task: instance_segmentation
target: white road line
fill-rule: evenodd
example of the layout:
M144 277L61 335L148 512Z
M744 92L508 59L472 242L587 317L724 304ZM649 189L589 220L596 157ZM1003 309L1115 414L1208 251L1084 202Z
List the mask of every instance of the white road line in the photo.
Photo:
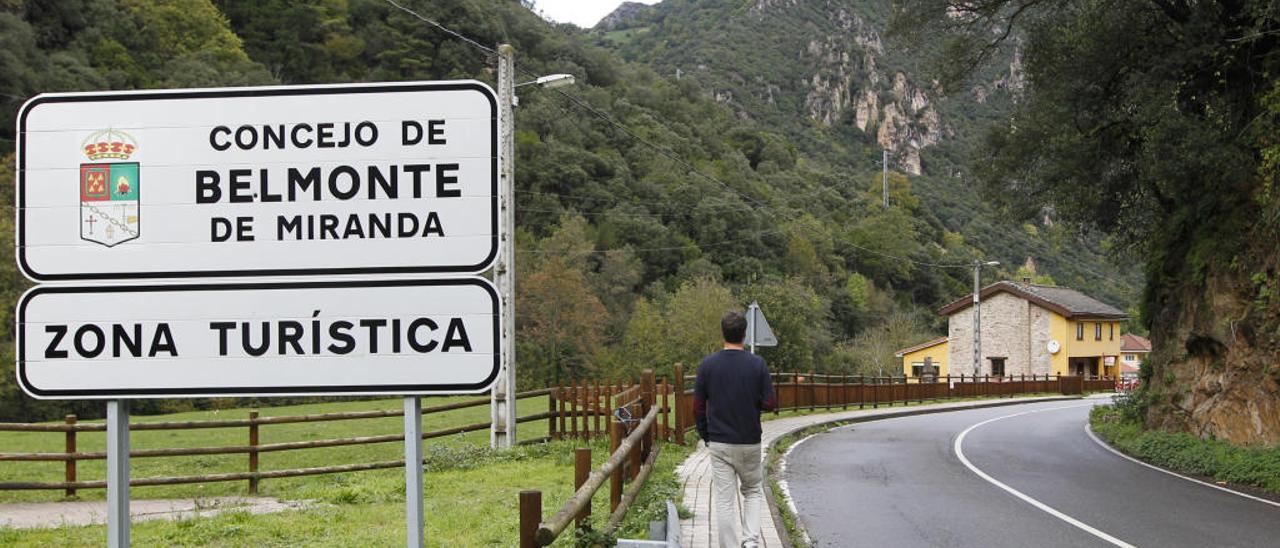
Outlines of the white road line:
M973 430L986 424L1005 419L1034 413L1083 407L1093 407L1089 405L1076 405L1026 411L989 419L970 426L957 437L953 445L955 454L962 464L981 478L1039 509L1113 545L1126 548L1135 548L1134 546L1118 539L1102 531L1088 525L1035 499L997 480L984 472L971 463L964 454L962 446L965 438Z
M1151 464L1142 461L1118 451L1096 436L1087 422L1085 425L1085 432L1094 442L1112 453L1130 461L1148 468L1179 478L1208 487L1243 497L1249 499L1276 507L1280 507L1280 503L1233 490L1228 488L1179 474Z

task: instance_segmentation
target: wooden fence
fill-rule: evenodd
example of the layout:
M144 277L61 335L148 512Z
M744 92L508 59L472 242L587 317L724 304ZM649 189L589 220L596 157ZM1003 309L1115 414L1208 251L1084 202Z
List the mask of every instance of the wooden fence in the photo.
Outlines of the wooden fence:
M540 490L522 491L519 496L519 547L528 548L552 544L574 521L581 525L590 514L593 496L603 487L605 480L609 479L610 515L603 529L611 534L621 523L649 475L658 456L660 447L657 442L672 434L673 430L666 422L670 415L666 403L671 390L664 392L665 381L656 381L652 370L645 370L638 386L626 388L614 395L617 405L615 414L606 421L610 438L610 455L598 469L591 470L591 451L587 448L578 449L575 456L575 493L546 522L542 521L542 503ZM586 400L575 400L590 408L593 401L588 390ZM568 415L575 418L588 415L575 412ZM578 431L579 436L586 437L591 433Z
M246 428L247 445L208 447L140 449L130 451L131 458L143 458L233 454L247 454L246 472L130 479L130 486L149 486L228 481L247 481L249 494L256 494L261 480L268 479L404 467L404 460L399 460L265 471L259 470L259 457L262 453L369 444L403 442L403 433L394 434L260 444L262 428L268 425L371 419L403 416L403 408L290 416L259 417L257 410L249 411L247 419L209 420L182 422L149 422L130 424L130 431L163 430L185 430L211 428ZM82 452L77 450L77 434L83 432L105 432L106 426L100 423L78 423L74 415L68 415L64 424L0 423L0 431L17 432L61 432L65 434L64 452L32 453L0 452L0 461L61 461L65 463L64 482L0 482L0 490L64 490L67 496L74 496L79 489L106 488L105 480L81 481L77 475L77 461L106 459L106 452ZM424 432L423 440L490 429L490 421ZM490 399L486 397L422 408L423 415L489 405ZM517 423L547 420L557 416L554 410L517 417ZM551 395L555 389L540 389L517 394L517 400Z
M958 398L1005 397L1041 393L1081 394L1087 392L1115 390L1115 379L1046 375L991 377L952 376L930 377L881 377L858 375L781 372L772 374L779 410L828 410L901 405ZM680 394L675 404L677 442L683 441L682 433L694 428L693 399L692 385L697 377L684 375L682 365L676 364L676 393Z
M147 422L130 424L131 431L219 428L246 428L247 445L208 447L139 449L130 450L131 458L145 458L235 454L247 454L245 472L130 479L130 486L149 486L231 481L247 481L249 494L257 494L261 480L268 479L394 468L403 467L403 460L397 460L266 471L260 470L260 455L264 453L356 445L403 442L403 433L395 434L261 444L263 427L270 425L403 417L403 409L382 410L268 417L259 417L257 410L250 410L246 419L207 420L180 422ZM518 401L547 395L548 410L517 417L517 424L547 420L547 437L524 441L528 443L554 439L587 439L613 435L610 423L615 420L631 426L642 418L642 383L629 381L576 382L568 386L528 391L517 394ZM0 431L65 433L64 451L38 453L0 452L0 461L64 461L64 480L60 482L0 482L0 490L63 490L66 496L75 496L78 490L106 488L105 480L82 480L78 478L77 462L106 459L106 452L78 451L78 433L106 431L103 423L79 423L74 415L68 415L62 424L0 423ZM669 403L679 391L663 378L654 383L653 390L656 438L674 442L673 408ZM489 429L489 421L457 426L423 433L423 440ZM490 405L488 397L422 408L423 415Z

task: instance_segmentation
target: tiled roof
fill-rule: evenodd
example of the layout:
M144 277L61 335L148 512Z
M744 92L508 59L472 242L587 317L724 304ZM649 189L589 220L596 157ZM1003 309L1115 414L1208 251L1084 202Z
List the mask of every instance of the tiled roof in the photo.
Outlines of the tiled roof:
M1133 353L1146 352L1151 352L1151 342L1146 338L1136 335L1127 333L1122 335L1121 351Z
M980 293L982 300L998 292L1007 292L1058 313L1067 318L1112 319L1130 319L1127 314L1115 307L1102 302L1073 289L1045 286L1007 281L1002 281L984 287ZM964 309L972 304L972 296L968 295L942 308L939 312L944 315L950 315Z
M932 347L947 342L948 337L941 337L936 339L932 340L913 346L898 350L895 354L895 357L901 357L905 354Z

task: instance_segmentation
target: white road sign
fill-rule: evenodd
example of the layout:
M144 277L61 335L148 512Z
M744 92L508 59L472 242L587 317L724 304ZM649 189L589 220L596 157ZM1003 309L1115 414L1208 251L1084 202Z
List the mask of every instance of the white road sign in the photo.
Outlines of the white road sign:
M498 110L493 90L479 81L117 92L40 95L25 103L18 116L17 256L22 272L36 281L136 278L451 272L481 272L490 266L498 252Z
M499 371L499 299L491 283L481 278L456 279L272 283L90 287L39 286L27 292L18 305L18 378L22 389L35 398L89 399L318 394L330 395L478 393L487 390Z

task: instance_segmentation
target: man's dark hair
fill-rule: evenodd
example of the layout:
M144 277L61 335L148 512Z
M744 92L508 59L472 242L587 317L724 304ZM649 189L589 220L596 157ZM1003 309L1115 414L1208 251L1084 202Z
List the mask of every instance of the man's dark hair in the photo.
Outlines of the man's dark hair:
M721 323L722 331L725 342L733 344L741 344L744 340L747 327L747 320L743 313L735 311L729 311L723 317Z

